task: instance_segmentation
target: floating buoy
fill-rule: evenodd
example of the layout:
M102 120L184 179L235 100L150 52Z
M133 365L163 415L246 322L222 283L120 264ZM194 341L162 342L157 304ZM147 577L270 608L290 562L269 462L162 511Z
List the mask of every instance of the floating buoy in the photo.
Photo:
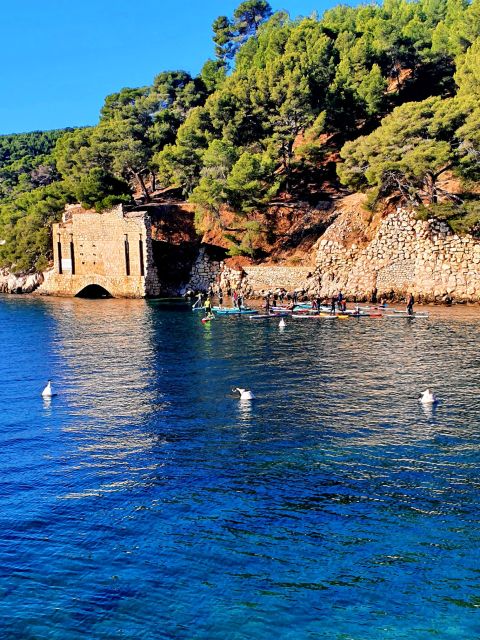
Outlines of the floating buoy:
M49 379L48 382L46 386L43 390L41 395L45 398L49 398L54 396L57 394L53 392L51 382Z
M280 323L279 321L279 326L280 328L284 328L286 326L286 322L285 322L284 318L281 318Z
M240 399L243 400L251 400L255 398L254 394L249 390L241 388L235 388L231 390L234 392L238 392L240 395Z
M439 401L438 400L434 393L429 390L431 389L426 389L422 394L420 398L420 402L423 404L428 404L432 405L437 403Z

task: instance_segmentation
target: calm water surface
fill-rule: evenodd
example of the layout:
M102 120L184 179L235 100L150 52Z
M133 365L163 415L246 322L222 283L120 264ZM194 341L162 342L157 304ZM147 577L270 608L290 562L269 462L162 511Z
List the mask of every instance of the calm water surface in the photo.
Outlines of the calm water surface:
M0 297L0 637L4 640L76 639L289 640L480 639L480 423L479 312L446 312L429 320L290 321L282 332L274 322L225 317L204 328L197 314L161 311L154 302L132 301L44 300ZM423 410L416 397L428 385L444 400L434 413ZM252 388L257 396L255 403L241 403L228 394L235 385ZM51 377L60 395L44 403L39 392Z

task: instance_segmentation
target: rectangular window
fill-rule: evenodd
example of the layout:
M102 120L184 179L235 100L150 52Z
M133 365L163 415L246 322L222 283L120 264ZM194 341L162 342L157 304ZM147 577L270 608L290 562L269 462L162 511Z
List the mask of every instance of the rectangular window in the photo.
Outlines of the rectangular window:
M74 247L73 238L70 242L70 250L71 268L71 272L73 276L75 273L75 258Z
M141 238L139 241L139 249L140 269L140 275L144 277L144 260L143 245L143 241Z
M61 243L59 240L57 243L58 264L58 273L61 274L63 273L62 262L62 250Z
M126 234L124 243L125 249L125 261L126 275L130 277L130 257L129 244L128 237Z

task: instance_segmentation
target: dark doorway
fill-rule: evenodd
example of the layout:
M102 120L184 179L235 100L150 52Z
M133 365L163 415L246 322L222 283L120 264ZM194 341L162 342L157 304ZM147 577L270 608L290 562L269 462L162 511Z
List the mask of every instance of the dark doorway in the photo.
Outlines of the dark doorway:
M111 294L107 290L100 286L95 284L91 284L82 289L79 293L77 293L75 297L94 299L105 298L112 298Z

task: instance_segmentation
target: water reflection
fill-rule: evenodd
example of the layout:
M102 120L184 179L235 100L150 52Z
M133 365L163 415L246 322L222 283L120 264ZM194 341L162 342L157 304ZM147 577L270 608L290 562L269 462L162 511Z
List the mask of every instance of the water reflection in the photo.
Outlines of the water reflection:
M238 411L240 419L243 422L249 421L251 418L253 401L248 399L238 399L237 411Z
M425 415L428 419L433 420L437 411L437 403L429 404L421 403L421 406L423 411Z
M168 404L156 387L154 332L151 308L143 301L115 300L74 300L59 301L49 308L57 326L53 347L61 363L61 377L57 382L64 404L68 407L69 419L61 428L72 437L68 440L75 448L67 453L65 471L71 473L87 468L89 488L82 492L68 493L66 497L77 497L121 490L140 480L134 466L122 481L111 480L113 475L125 473L126 465L156 443L156 437L145 428L152 414L162 412Z

